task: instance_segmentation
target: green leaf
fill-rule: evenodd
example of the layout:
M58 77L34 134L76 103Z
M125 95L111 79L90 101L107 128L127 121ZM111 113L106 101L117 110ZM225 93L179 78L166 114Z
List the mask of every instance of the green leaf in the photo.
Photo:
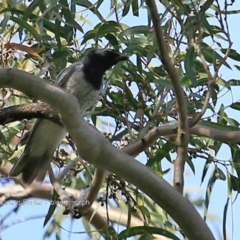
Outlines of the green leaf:
M215 0L207 0L201 7L201 9L198 16L199 16L199 19L203 19L204 17L205 12L210 8L214 1Z
M69 5L67 0L60 0L61 3L63 7L62 8L62 12L64 16L65 20L65 24L69 26L71 28L65 28L69 31L71 31L71 35L73 35L73 29L77 29L82 32L83 32L83 30L81 26L75 21L74 17L75 13L70 11L69 9ZM68 39L68 42L71 42L72 38L72 37ZM69 32L68 33L69 35Z
M49 221L53 215L57 206L57 204L55 204L56 200L58 199L58 195L56 191L54 189L52 200L46 216L43 224L43 226L44 228Z
M22 20L27 21L31 13L38 7L40 2L44 2L40 0L33 0L24 12L22 19Z
M147 59L149 63L154 57L158 49L157 50L156 46L154 46L150 47L150 48L149 52L148 50Z
M230 143L230 145L228 142L229 147L230 147L232 159L233 167L234 167L239 178L240 178L240 149L238 145L239 144L234 143Z
M223 79L219 77L216 82L216 84L217 84L226 88L229 90L231 89L229 82L224 80Z
M1 130L0 132L0 142L5 145L8 145L8 143L3 133L2 132Z
M210 35L213 39L213 29L212 25L210 25L206 18L202 18L201 21L201 25L203 29L206 33L210 34Z
M160 142L160 147L157 151L155 155L156 156L151 157L147 162L146 166L151 167L155 164L159 164L160 161L165 158L170 162L171 162L170 151L171 153L171 151L174 147L174 145L173 144L169 142L165 143L164 144Z
M153 82L154 83L158 85L159 86L165 86L171 88L173 88L172 83L170 80L160 79L154 79Z
M132 12L134 16L139 16L139 11L138 0L132 0Z
M229 85L232 86L240 86L240 80L232 79L228 81Z
M236 70L240 71L240 66L236 65L233 65L238 69Z
M148 220L147 223L147 224L150 223L151 219L151 215L148 209L144 206L138 206L138 207L142 214L145 220L146 216Z
M187 156L186 160L193 173L195 174L195 167L192 160L188 157Z
M228 196L227 201L224 207L223 216L223 226L222 224L223 232L223 239L226 240L227 240L228 231L227 226L227 211L229 203L230 198Z
M216 180L216 169L213 170L215 171L213 171L211 176L210 177L208 182L207 189L205 197L204 206L204 220L206 220L208 209L209 204L212 191L213 188Z
M41 37L37 31L25 21L19 18L13 17L15 16L11 16L10 19L14 22L18 24L31 34L32 34L32 36L37 40L35 41L41 42Z
M118 86L116 87L121 88L125 95L125 97L134 109L137 109L137 106L138 102L135 97L134 97L132 92L123 82L118 80L119 81L112 81L112 85L114 86Z
M228 174L227 175L228 188L227 201L224 207L223 216L223 227L222 225L223 231L223 236L224 240L227 240L227 231L228 233L227 228L227 213L229 202L229 201L231 198L232 193L231 184L231 176L232 175Z
M97 4L96 6L96 10L97 9L100 7L104 0L98 0L96 4Z
M188 76L185 75L181 80L181 85L184 86L188 87L193 86L193 81L190 80Z
M216 167L216 171L215 175L216 179L219 179L225 181L226 180L226 176L222 170L220 168Z
M187 77L191 80L193 86L196 86L197 84L196 77L195 60L196 57L194 48L193 47L189 47L191 48L188 48L186 54L184 64L186 72Z
M42 13L41 18L43 17L47 19L48 21L50 17L49 11L49 7L50 9L57 6L51 6L53 5L48 6L48 9L44 3L44 1L39 1L39 8Z
M119 49L119 45L120 45L117 39L113 34L109 33L110 34L106 34L105 37L114 48Z
M235 176L230 174L231 185L231 189L238 192L239 194L240 192L240 179L236 177Z
M134 44L132 44L130 45L126 48L124 52L128 55L137 54L141 54L142 56L146 56L147 54L146 48L145 50L142 46Z
M0 34L2 34L5 30L6 27L11 15L10 12L5 12L4 15L3 19L0 25Z
M142 63L141 58L137 53L136 56L137 68L140 74L142 74L143 70L142 67Z
M125 30L120 33L119 37L122 37L132 35L132 36L136 34L141 34L148 35L150 32L150 28L148 26L142 25L141 26L137 26L131 27Z
M234 102L236 103L232 103L229 107L236 110L240 110L240 102Z
M237 61L240 61L240 55L236 50L232 49L230 49L230 52L228 56L229 57ZM225 48L221 48L221 51L225 54L227 54L225 53L229 50Z
M101 23L96 25L94 29L89 31L84 35L83 40L81 44L85 44L88 40L93 39L96 41L100 38L103 37L108 38L112 41L114 41L115 39L115 44L116 42L118 46L119 45L117 39L113 34L115 33L115 34L119 32L121 28L121 27L118 22L112 21L106 21L108 22ZM114 40L112 39L114 38Z
M130 4L128 1L125 5L124 3L124 7L122 13L122 17L126 16L128 13L130 9Z
M43 23L43 27L47 30L53 33L55 33L55 23L48 20L44 18L41 18L41 20ZM24 13L24 11L17 9L13 8L15 9L11 9L11 12L14 14L19 15L23 15ZM39 20L39 16L34 14L30 14L29 19L30 20L33 22L37 20L38 22ZM58 34L63 38L65 38L65 34L64 29L61 25L59 28L59 32ZM4 10L0 12L0 13L10 11L9 9L4 9ZM50 10L52 11L54 7L49 7L49 12Z
M59 33L60 31L59 30L61 23L61 22L57 17L55 20L55 32L54 30L56 40L57 42L57 46L58 44L59 49L61 49L61 45L62 46L60 37Z
M198 137L193 137L193 135L190 139L190 142L189 143L194 146L198 149L202 149L206 150L208 149L204 141L200 140L202 139Z
M93 30L91 30L86 33L83 38L83 42L82 40L81 45L85 44L88 40L93 39L95 39L97 34L97 30L95 29Z
M201 184L202 184L204 180L208 170L210 166L212 161L208 160L207 160L204 165L204 166L201 179Z
M223 66L224 65L230 69L231 69L230 65L224 60L222 56L215 51L209 46L205 43L202 42L200 45L204 56L206 60L210 63L215 65L217 62L218 61L223 62Z
M118 236L118 240L124 240L130 237L137 236L137 235L150 234L158 234L169 238L173 240L180 240L179 238L172 233L166 230L161 228L151 227L143 226L139 226L141 227L133 227L129 229L122 231Z
M56 50L52 55L53 60L56 61L57 61L63 58L63 57L67 57L67 56L71 55L71 51L68 49L63 49L59 50L61 49L56 49Z
M27 22L28 19L30 15L38 6L40 1L39 0L35 0L33 1L32 1L28 7L26 9L23 14L22 20L26 22ZM24 26L20 26L19 31L18 29L19 35L22 35L23 27Z
M119 23L118 23L114 21L108 21L100 25L97 26L99 26L97 32L98 37L103 36L105 36L105 34L114 33L115 33L119 32L121 28L120 27Z
M103 22L106 20L102 17L102 15L101 14L94 5L94 3L93 5L90 1L86 0L73 0L72 3L83 7L86 8L91 11Z

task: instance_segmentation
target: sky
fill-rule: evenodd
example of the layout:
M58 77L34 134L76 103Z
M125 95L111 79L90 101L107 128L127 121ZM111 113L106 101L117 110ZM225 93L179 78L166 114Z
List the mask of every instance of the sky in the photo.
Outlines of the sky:
M43 226L44 217L47 212L50 205L48 201L41 200L41 204L32 206L25 206L20 208L16 215L14 212L4 223L11 225L3 231L0 232L0 236L5 240L19 240L42 239L46 230ZM210 199L209 213L213 216L217 217L214 222L208 222L215 235L216 239L220 239L222 229L222 214L226 202L227 190L227 183L219 180L216 183ZM200 159L196 159L195 166L196 174L193 174L191 170L187 166L185 173L186 178L185 183L185 191L191 192L191 199L194 200L205 196L207 181L211 171L209 171L202 186L201 183L201 176L204 162ZM240 229L238 226L240 219L239 213L240 201L238 197L234 204L229 206L227 224L228 228L227 230L231 240L238 240L240 235ZM236 49L240 54L239 31L239 15L235 15L229 16L229 24L231 36L233 43L233 49ZM141 9L139 18L130 16L124 18L123 22L131 26L137 25L146 24L146 11ZM221 98L221 102L226 106L230 105L232 102L236 102L240 100L239 90L236 86L232 91ZM72 223L70 218L64 222L63 227L71 231L80 232L86 230L78 220ZM220 74L227 80L232 79L239 79L239 72L235 69L232 71L226 68L221 68ZM61 233L62 239L69 239L73 240L78 239L89 239L88 234L70 234L66 231L62 230ZM226 146L221 149L216 158L218 159L227 160L231 158L230 149ZM3 217L17 205L13 203L0 208L0 216ZM105 17L109 15L109 1L105 1L101 7L100 10ZM236 111L228 108L227 112L229 117L236 119L240 119L240 114ZM166 176L166 180L172 183L172 170L170 174ZM236 1L234 5L234 9L240 9L240 2ZM98 20L89 14L91 17L91 21L95 24ZM146 160L140 156L136 159L144 163ZM173 167L166 162L164 168ZM49 239L52 240L56 238L53 234ZM200 214L203 215L203 210L199 209ZM234 61L229 61L230 66ZM219 106L216 107L216 113ZM232 201L235 200L233 196Z

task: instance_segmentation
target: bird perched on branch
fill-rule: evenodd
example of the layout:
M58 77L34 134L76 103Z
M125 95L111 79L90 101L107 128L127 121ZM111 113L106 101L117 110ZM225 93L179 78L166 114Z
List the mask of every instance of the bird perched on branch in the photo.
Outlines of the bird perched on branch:
M108 50L90 50L83 60L73 64L59 73L55 82L58 86L73 94L78 100L82 113L90 107L95 104L101 91L103 76L106 70L107 70L119 62L129 59L128 57L112 50ZM17 176L21 173L23 182L30 185L34 180L43 181L55 150L60 141L63 139L66 134L66 130L58 124L46 119L38 119L32 129L23 153L17 163L13 167L10 172L9 176Z

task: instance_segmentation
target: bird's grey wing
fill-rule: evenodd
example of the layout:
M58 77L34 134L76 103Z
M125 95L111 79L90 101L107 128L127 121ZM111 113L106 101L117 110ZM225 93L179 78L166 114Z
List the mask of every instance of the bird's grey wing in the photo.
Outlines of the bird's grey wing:
M24 182L29 184L35 179L42 181L45 175L50 162L54 152L57 146L62 139L66 135L66 130L59 125L49 120L45 119L38 119L35 123L28 138L24 152L21 156L17 163L16 163L8 175L12 176L16 176L22 173L22 178ZM76 67L80 67L82 62L78 62L73 64L59 73L56 79L55 84L60 87L65 88L67 81L71 76L74 72Z
M32 130L30 135L26 146L24 152L16 164L15 164L10 173L10 176L16 176L22 173L22 178L24 182L29 184L35 179L40 180L38 181L43 181L45 175L50 162L54 152L57 146L62 139L66 133L65 129L59 125L49 120L45 119L40 119L36 121L36 122Z
M74 63L68 67L64 69L58 74L54 83L54 84L60 86L58 87L62 87L65 86L67 81L74 72L75 72L77 66L78 67L82 65L82 61Z

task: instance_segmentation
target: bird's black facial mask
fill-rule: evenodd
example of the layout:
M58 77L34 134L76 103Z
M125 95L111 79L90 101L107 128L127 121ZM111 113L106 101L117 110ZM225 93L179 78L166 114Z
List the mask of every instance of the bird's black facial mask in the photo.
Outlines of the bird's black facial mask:
M128 60L128 56L121 54L118 52L111 50L91 50L86 56L84 59L84 61L85 63L90 62L96 67L97 67L104 72L119 62L122 61Z
M96 90L99 90L102 84L102 79L105 72L116 64L121 61L127 60L129 58L125 55L121 54L118 52L111 50L107 49L109 50L103 49L105 50L93 50L89 51L83 60L83 68L82 70L84 74L85 79L93 85Z

